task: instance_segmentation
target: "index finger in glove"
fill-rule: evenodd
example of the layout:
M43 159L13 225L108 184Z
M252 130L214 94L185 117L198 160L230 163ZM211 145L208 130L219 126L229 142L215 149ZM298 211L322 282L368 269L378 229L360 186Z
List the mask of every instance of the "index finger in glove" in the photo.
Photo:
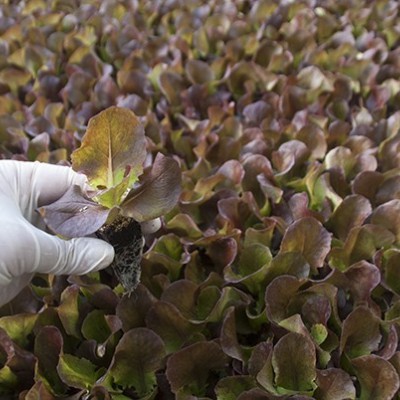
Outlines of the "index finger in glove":
M84 187L87 181L85 175L79 174L74 171L69 167L36 162L25 162L10 160L2 160L0 163L0 181L4 194L9 197L18 205L21 212L30 222L37 223L38 216L35 210L41 206L49 204L60 198L71 186L76 185Z
M69 188L75 184L84 187L86 180L85 175L79 174L72 170L70 167L37 162L23 162L11 160L4 160L0 162L0 171L4 172L5 178L15 194L31 194L36 200L36 207L52 203L62 196Z
M85 175L76 173L71 167L39 163L34 163L34 172L32 182L31 184L32 190L38 192L37 205L38 207L52 203L58 199L73 185L80 185L83 189L86 183L87 185L87 179Z

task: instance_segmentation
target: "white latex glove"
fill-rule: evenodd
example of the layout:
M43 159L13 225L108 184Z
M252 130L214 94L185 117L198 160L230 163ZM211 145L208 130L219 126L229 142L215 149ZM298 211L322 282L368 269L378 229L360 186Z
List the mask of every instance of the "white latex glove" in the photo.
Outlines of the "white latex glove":
M41 206L49 204L60 198L71 185L77 184L83 187L86 181L86 176L75 173L70 167L34 162L26 162L7 160L0 160L0 305L5 304L14 297L28 284L35 273L46 273L60 275L72 274L77 275L84 274L105 268L111 263L114 257L114 250L112 246L104 241L94 238L76 238L66 241L43 231L45 225L36 209Z

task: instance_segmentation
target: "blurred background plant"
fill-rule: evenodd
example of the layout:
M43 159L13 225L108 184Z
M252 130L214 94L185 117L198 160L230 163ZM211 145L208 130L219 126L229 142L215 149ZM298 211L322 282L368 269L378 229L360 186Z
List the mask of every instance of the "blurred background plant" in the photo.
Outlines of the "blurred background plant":
M183 173L183 191L177 206L164 217L162 230L148 238L142 264L142 282L132 297L122 296L108 271L81 277L38 276L20 296L0 310L0 390L7 396L31 398L168 399L216 398L221 399L395 399L399 388L400 355L398 348L400 306L399 239L400 177L399 51L400 20L397 0L321 1L160 1L3 1L0 10L0 157L68 164L71 152L78 146L90 117L113 104L133 110L145 128L149 158L160 152L178 160Z

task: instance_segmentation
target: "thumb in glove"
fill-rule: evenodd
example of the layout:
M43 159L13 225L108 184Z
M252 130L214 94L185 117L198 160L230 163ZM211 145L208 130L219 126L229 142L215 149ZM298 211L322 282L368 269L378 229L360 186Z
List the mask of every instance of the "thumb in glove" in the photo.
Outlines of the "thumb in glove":
M9 301L28 283L36 272L61 275L66 274L83 274L99 270L106 267L113 261L114 251L111 245L99 239L93 238L77 238L67 241L47 233L40 229L45 226L35 210L40 206L51 203L61 197L70 186L76 184L84 186L86 181L85 177L76 173L68 167L37 163L2 160L0 164L0 237L0 305Z

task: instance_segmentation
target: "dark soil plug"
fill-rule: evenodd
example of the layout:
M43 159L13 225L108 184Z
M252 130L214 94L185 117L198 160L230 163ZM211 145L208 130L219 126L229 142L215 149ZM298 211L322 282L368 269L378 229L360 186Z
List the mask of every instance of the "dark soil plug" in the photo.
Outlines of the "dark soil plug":
M136 288L140 281L141 269L140 265L143 247L143 238L140 223L131 218L119 216L110 224L105 225L96 232L97 236L111 244L115 250L115 257L112 266L119 281L128 293L133 292Z

